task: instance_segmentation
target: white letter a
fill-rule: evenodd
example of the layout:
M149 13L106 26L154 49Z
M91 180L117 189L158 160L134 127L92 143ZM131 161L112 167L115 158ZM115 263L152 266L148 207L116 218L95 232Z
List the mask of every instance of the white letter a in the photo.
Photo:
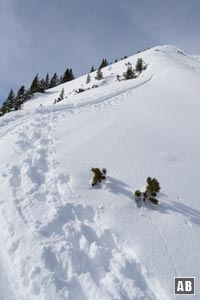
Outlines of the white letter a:
M180 291L184 292L183 282L182 281L178 281L177 288L178 293Z

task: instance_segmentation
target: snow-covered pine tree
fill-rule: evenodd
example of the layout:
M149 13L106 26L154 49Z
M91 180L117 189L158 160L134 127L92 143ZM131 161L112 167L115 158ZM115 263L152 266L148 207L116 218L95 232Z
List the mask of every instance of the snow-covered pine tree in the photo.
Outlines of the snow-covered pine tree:
M86 84L89 84L91 80L91 78L90 74L88 74L86 80Z
M55 101L54 103L56 103L62 101L64 98L64 88L62 88L62 89L59 96Z
M101 70L102 69L98 69L96 73L95 79L99 80L103 79L103 74Z

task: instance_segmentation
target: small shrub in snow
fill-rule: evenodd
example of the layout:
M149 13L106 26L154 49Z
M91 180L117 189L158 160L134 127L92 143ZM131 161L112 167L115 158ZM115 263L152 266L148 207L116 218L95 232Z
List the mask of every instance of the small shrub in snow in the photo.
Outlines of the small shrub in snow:
M54 104L63 100L64 98L64 89L63 87L58 98L56 100L55 98Z
M101 181L106 179L107 170L104 168L103 167L102 171L98 168L92 168L91 171L93 172L92 185L93 186L98 185L96 184L103 182Z
M158 195L157 194L160 190L160 185L157 179L155 178L151 179L153 178L149 177L147 179L147 184L148 184L146 188L146 191L150 193L150 195L154 197L154 196Z
M141 192L138 190L135 191L135 196L138 197L140 197L141 196Z
M154 204L158 204L159 202L155 197L160 190L160 185L157 179L155 178L148 177L147 180L147 186L145 192L142 192L138 190L135 191L135 199L136 201L143 200L145 202L147 200L152 203Z
M182 51L179 50L176 52L182 55L185 56L187 55Z
M117 81L120 81L120 76L119 73L116 77Z
M143 59L142 58L138 58L135 68L135 71L139 73L140 73L147 68L145 64L144 63Z
M135 72L132 67L133 66L128 65L127 70L123 75L126 80L136 78L137 76L135 73Z
M85 91L86 90L82 88L78 88L80 89L76 90L76 93L81 93Z

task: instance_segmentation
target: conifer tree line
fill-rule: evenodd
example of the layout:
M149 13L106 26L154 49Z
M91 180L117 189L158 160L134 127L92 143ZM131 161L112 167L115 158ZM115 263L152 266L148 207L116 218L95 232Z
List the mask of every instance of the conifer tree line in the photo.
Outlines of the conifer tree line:
M17 92L15 96L15 94L12 89L10 91L7 98L3 103L1 108L0 109L0 116L1 116L8 112L17 110L21 109L23 103L30 99L35 93L45 93L45 90L52 88L58 85L72 80L76 78L75 77L71 68L67 68L63 75L62 74L59 78L57 74L58 73L54 73L50 79L50 77L48 73L47 73L45 78L40 79L37 73L36 76L35 76L29 88L27 90L24 85L21 86Z
M56 87L56 86L75 79L72 68L67 68L64 73L64 74L59 77L58 76L56 72L53 74L51 78L50 77L48 73L47 73L45 78L40 79L37 73L36 76L35 76L29 88L30 89L26 89L24 85L21 86L16 94L16 96L12 89L10 91L7 98L3 103L0 109L0 116L1 116L8 112L21 109L23 103L30 99L35 93L45 93L45 89L46 90L50 88ZM108 62L106 58L104 59L103 59L98 69L99 71L97 76L100 80L102 76L101 68L108 66ZM90 73L95 71L94 67L92 66ZM89 75L88 77L88 83L90 80Z
M15 94L11 88L7 98L3 103L0 109L0 116L1 116L8 112L21 109L23 103L32 98L35 93L45 93L46 90L50 88L56 87L56 86L75 79L72 68L67 68L64 73L64 74L59 77L56 72L50 77L48 73L47 73L45 78L40 79L37 73L29 87L27 90L23 84ZM135 72L140 73L146 68L142 59L138 59L135 70L133 70L131 65L128 66L127 71L123 75L125 79L129 79L137 77ZM88 84L91 80L90 72L91 73L95 71L96 73L95 79L99 80L103 79L102 68L107 67L109 64L106 58L103 58L99 66L96 71L94 67L92 66L89 73L87 77L86 83ZM57 102L64 97L60 97L55 101ZM121 60L127 58L125 55ZM118 80L120 80L120 76L118 74ZM117 62L117 59L114 61Z

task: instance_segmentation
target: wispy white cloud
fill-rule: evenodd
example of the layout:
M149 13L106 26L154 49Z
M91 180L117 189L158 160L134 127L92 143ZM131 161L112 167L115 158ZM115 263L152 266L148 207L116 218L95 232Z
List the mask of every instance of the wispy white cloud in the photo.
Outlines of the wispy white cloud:
M200 8L200 4L199 0L175 0L177 1L171 0L166 1L164 0L139 0L141 1L133 0L115 0L115 1L127 15L127 18L131 19L132 24L141 30L146 35L147 39L154 41L161 44L172 44L189 49L198 51L200 43L198 33L198 29L200 25L199 14Z

